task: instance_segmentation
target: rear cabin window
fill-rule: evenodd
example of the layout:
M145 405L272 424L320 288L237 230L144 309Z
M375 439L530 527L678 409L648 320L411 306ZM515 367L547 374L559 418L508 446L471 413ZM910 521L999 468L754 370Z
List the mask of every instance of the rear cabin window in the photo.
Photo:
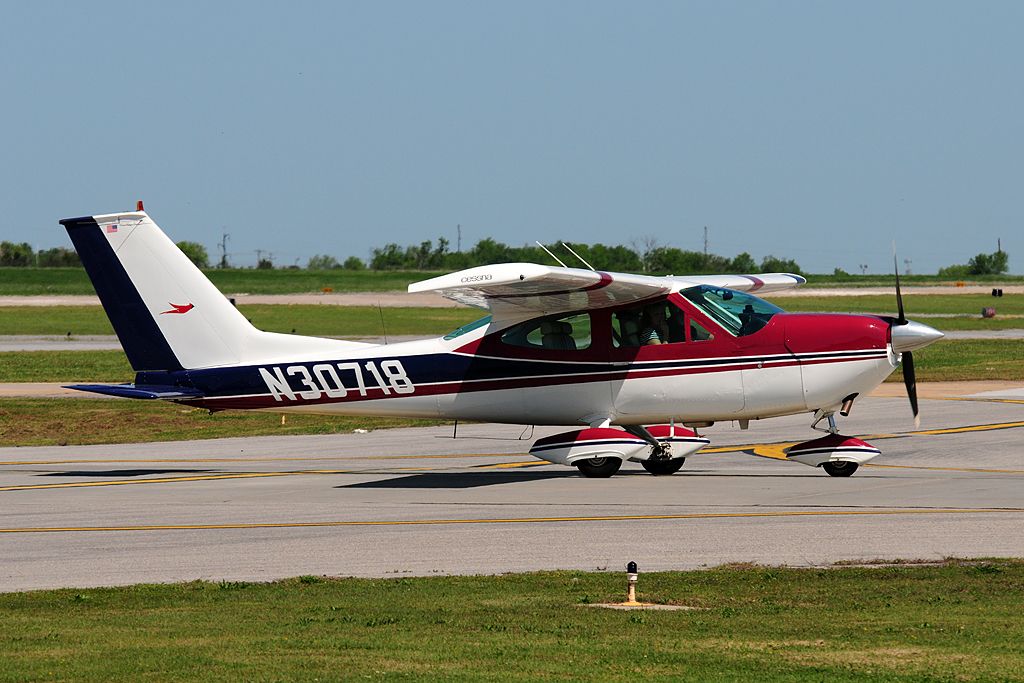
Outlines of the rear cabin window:
M513 326L502 334L501 341L505 344L518 347L547 350L571 351L588 349L591 345L591 317L587 312L568 315L536 319Z

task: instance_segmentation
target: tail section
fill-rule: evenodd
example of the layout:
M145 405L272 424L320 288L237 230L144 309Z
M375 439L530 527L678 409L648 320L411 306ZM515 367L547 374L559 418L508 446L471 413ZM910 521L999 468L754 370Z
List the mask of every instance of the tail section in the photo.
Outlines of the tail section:
M65 219L60 222L66 229L75 247L132 366L136 371L157 370L178 370L184 367L169 345L151 313L150 308L134 285L131 276L116 254L117 249L123 246L133 231L149 218L141 213Z
M67 230L133 368L138 372L167 371L225 366L262 359L283 353L318 352L351 344L339 341L268 333L256 330L247 320L159 228L143 210L132 212L60 220Z

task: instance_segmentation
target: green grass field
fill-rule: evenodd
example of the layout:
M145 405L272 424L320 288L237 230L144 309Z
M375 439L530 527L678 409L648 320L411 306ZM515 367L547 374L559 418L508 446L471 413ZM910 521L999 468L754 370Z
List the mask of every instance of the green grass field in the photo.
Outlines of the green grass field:
M288 414L283 425L279 414L253 411L228 411L215 413L160 401L44 398L2 398L0 402L0 446L40 446L131 443L277 435L348 433L357 428L368 430L443 424L439 421L393 418L328 416Z
M433 277L443 273L438 271L347 271L343 270L309 271L302 269L257 270L253 269L210 269L204 271L219 289L226 294L272 294L317 292L328 286L337 292L380 291L404 291L409 283ZM19 295L94 294L93 289L83 269L79 268L0 268L0 296ZM808 286L823 287L893 286L894 282L892 275L843 276L825 275L808 275ZM1024 282L1024 276L1000 275L969 278L968 284L1000 285ZM932 275L901 276L901 281L907 285L952 285L952 281Z
M135 375L122 351L110 351L56 351L0 352L0 382L49 382L72 383L95 382L132 382Z
M944 340L914 353L918 381L989 380L1024 380L1024 344L1020 340L986 339L982 340ZM0 382L116 382L131 381L134 376L123 353L119 351L40 351L36 352L0 352ZM898 372L890 377L890 381L899 380Z
M383 328L391 335L420 334L443 334L480 316L481 310L466 308L405 308L347 307L324 305L254 305L242 305L238 308L258 327L269 331L328 336L357 336L380 335ZM991 330L1024 328L1024 296L1011 295L998 299L983 295L908 295L904 298L908 317L913 318L915 313L944 316L920 319L938 329ZM98 306L14 307L0 307L0 335L100 335L114 333L103 310ZM895 314L894 298L886 296L864 296L860 297L792 297L775 299L775 303L792 312L834 312ZM980 318L981 309L986 306L996 306L997 317L989 319Z
M1024 562L995 560L926 566L814 569L727 567L703 571L641 574L640 599L696 608L676 611L620 611L589 607L592 603L623 600L623 573L558 572L493 576L376 579L327 579L309 576L264 585L230 581L0 594L0 681L67 680L199 680L208 681L269 680L647 681L1024 681L1024 621L1020 617Z
M988 294L959 294L955 295L909 294L903 297L907 317L913 319L915 314L970 315L979 318L983 307L995 307L998 315L1024 315L1024 295L1007 295L997 299ZM895 295L866 295L862 296L808 297L777 297L769 300L788 311L799 312L828 312L897 314ZM1024 327L1024 321L1019 322Z
M321 292L325 287L337 292L383 291L405 291L409 283L434 277L441 272L401 271L351 271L341 270L311 271L300 269L257 270L253 269L212 269L203 271L221 291L228 295L245 293L252 294L275 294ZM82 268L0 268L0 295L51 295L94 294L94 289Z
M941 341L914 353L916 377L919 382L984 380L1024 381L1024 340L996 340L967 340ZM902 381L902 369L898 369L887 381Z
M384 330L389 335L442 335L484 315L479 309L461 308L398 308L348 307L324 305L268 305L255 304L239 306L239 310L259 328L268 331L320 336L381 336ZM113 330L103 309L98 306L55 306L51 307L0 307L0 335L112 335Z
M918 381L991 380L1024 380L1024 344L1017 340L997 340L968 340L942 341L916 353L915 361ZM134 375L123 353L119 351L74 351L60 352L41 351L37 352L0 352L0 382L62 382L66 383L131 381ZM889 380L900 381L899 370Z

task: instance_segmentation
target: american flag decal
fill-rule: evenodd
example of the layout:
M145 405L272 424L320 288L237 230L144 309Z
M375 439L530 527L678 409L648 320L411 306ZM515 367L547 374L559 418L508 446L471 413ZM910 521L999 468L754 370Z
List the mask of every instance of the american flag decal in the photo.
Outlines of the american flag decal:
M107 225L106 226L106 233L110 234L111 233L116 233L118 230L118 225L116 224L109 224Z

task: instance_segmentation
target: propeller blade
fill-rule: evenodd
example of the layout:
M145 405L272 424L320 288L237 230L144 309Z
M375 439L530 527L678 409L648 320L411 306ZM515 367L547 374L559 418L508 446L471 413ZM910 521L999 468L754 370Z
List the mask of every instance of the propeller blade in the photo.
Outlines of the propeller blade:
M904 382L913 413L914 419L915 429L919 428L920 422L915 371L913 357L912 353L908 351L902 354L902 361Z
M894 261L895 283L896 295L898 311L898 317L894 324L897 325L903 325L907 323L907 319L905 315L903 301L901 292L897 258L894 252Z

